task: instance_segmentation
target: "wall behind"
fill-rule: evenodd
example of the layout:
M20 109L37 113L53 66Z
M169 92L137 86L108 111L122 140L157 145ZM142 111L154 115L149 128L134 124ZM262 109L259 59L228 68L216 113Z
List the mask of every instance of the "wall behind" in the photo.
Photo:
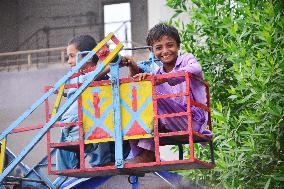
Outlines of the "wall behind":
M2 0L0 0L0 25L1 23L0 32L0 52L10 51L11 49L15 49L17 48L18 40L18 33L17 14L17 6L18 8L16 1Z
M1 36L0 41L0 52L14 51L19 50L35 49L65 46L67 41L76 35L83 34L90 34L95 37L98 41L104 38L104 30L103 5L108 4L130 2L131 9L132 31L132 40L140 44L145 44L144 39L148 24L147 13L147 0L143 0L139 1L135 0L82 0L78 1L70 0L16 0L12 1L6 0L0 0L1 3L0 8L0 20L1 28L0 32Z

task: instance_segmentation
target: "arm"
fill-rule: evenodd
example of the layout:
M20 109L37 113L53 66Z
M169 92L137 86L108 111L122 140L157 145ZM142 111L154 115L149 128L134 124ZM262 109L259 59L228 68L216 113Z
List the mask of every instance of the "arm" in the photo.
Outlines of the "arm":
M197 75L200 75L198 74L202 73L202 69L200 64L195 57L191 54L186 54L182 60L180 71L187 72Z
M141 73L134 75L133 78L138 78L139 81L144 80L149 76L153 76L155 74L149 73ZM160 79L156 79L156 85L159 85L163 83L167 82L167 78L162 78Z
M135 62L134 61L132 57L128 56L124 56L123 58L122 56L122 60L120 64L121 67L125 67L125 66L129 68L129 76L131 77L141 72L139 68Z
M178 61L182 61L181 62L179 66L178 70L175 71L179 72L188 72L198 76L202 77L202 70L201 66L194 56L191 54L186 54L178 58ZM168 79L168 81L169 85L173 86L178 84L184 81L185 80L184 77L175 77L177 78L172 78Z
M110 72L110 67L108 64L105 68L98 76L95 80L95 81L99 81L100 80L106 75Z

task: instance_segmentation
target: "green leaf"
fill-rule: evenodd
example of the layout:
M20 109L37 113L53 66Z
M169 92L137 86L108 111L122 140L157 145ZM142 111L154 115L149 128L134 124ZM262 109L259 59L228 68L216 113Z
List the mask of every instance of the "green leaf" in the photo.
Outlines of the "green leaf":
M268 189L268 188L270 185L271 178L269 178L266 183L264 187L264 189Z
M214 134L214 150L216 162L215 168L207 172L198 170L188 171L188 176L195 181L204 184L210 188L258 188L281 188L283 184L283 167L280 167L279 162L283 162L283 132L284 102L283 98L284 90L284 38L283 33L284 29L283 6L279 1L255 1L193 0L194 5L191 10L187 5L190 1L176 0L171 0L173 10L183 10L182 14L189 15L191 18L177 26L181 35L183 50L195 54L202 66L203 71L210 84L212 123ZM199 157L208 158L207 150L194 150ZM184 10L185 4L188 10ZM173 20L179 20L176 16Z

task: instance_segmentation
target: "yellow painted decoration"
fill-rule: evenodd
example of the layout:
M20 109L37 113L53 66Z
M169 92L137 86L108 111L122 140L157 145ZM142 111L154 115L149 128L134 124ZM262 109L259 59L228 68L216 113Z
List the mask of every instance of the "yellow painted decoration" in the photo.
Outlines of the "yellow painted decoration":
M64 86L66 86L64 84L59 88L57 97L54 105L52 113L52 118L57 112L58 108L61 101L64 90Z
M153 112L152 89L152 85L150 81L143 81L139 82L122 83L120 86L121 112L121 119L124 140L143 138L148 138L152 137L153 125ZM83 126L85 137L85 143L92 143L112 141L114 140L114 128L112 106L112 91L110 85L101 85L103 86L88 87L82 95L83 121Z
M113 60L121 50L122 50L123 46L120 42L119 44L117 44L116 48L110 52L110 53L103 62L105 64L107 64Z
M3 171L4 165L5 156L6 144L6 139L5 137L2 141L0 155L0 173L4 172Z
M95 52L96 52L102 48L111 38L114 34L112 32L108 34L102 41L97 44L97 46L92 50Z
M97 139L106 138L111 138L108 140L114 140L110 137L109 133L114 133L113 123L112 100L112 94L110 85L104 85L106 86L92 87L88 87L82 94L83 119L83 127L84 133L93 132L89 130L95 125L101 126L105 126L106 130L107 130L104 136L97 136ZM105 115L105 119L103 119L101 115ZM97 133L101 133L99 129L99 131L96 130ZM100 108L95 108L95 106L99 107ZM89 133L90 135L93 133Z
M111 62L118 54L122 49L123 48L123 44L120 42L117 44L116 45L115 49L112 50L109 54L101 63L103 63L105 66ZM91 51L94 51L95 53L99 51L103 46L107 44L107 42L111 40L111 38L115 35L112 32L110 33Z

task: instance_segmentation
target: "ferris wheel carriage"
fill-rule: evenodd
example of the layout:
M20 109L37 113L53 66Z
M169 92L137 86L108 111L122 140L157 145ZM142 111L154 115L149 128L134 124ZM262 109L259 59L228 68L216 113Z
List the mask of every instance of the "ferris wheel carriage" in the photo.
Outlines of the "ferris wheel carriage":
M77 169L56 170L53 166L55 160L48 156L49 164L48 169L50 174L55 174L76 177L87 177L122 174L138 175L142 175L147 172L151 172L167 170L186 170L199 168L210 169L214 167L214 155L212 137L199 132L194 129L191 110L193 106L202 109L207 115L206 129L212 131L211 123L209 87L208 83L189 73L177 73L151 76L142 81L135 80L131 78L125 78L119 79L115 76L113 80L93 81L79 97L76 103L78 103L78 122L57 123L55 127L70 127L79 126L79 133L78 140L70 142L51 142L49 136L48 145L48 153L53 148L79 152L80 165ZM130 141L136 141L147 139L153 141L155 148L155 161L135 164L127 163L125 152L125 145ZM110 143L113 145L114 163L103 166L92 167L88 164L84 155L84 151L87 145L99 144L102 143ZM166 92L162 94L157 93L158 86L156 81L161 78L183 78L184 91L177 93ZM158 104L160 99L169 99L175 101L182 99L186 99L187 103L187 111L184 112L162 113L158 111ZM162 119L178 120L179 116L187 119L186 125L181 126L185 130L170 131L159 126ZM201 103L193 98L190 85L192 81L199 82L203 85L206 93L206 102ZM169 155L164 151L168 146L173 147L178 152L178 157L173 155ZM78 88L82 83L65 85L65 89L71 89ZM119 67L114 65L112 69L117 71Z

